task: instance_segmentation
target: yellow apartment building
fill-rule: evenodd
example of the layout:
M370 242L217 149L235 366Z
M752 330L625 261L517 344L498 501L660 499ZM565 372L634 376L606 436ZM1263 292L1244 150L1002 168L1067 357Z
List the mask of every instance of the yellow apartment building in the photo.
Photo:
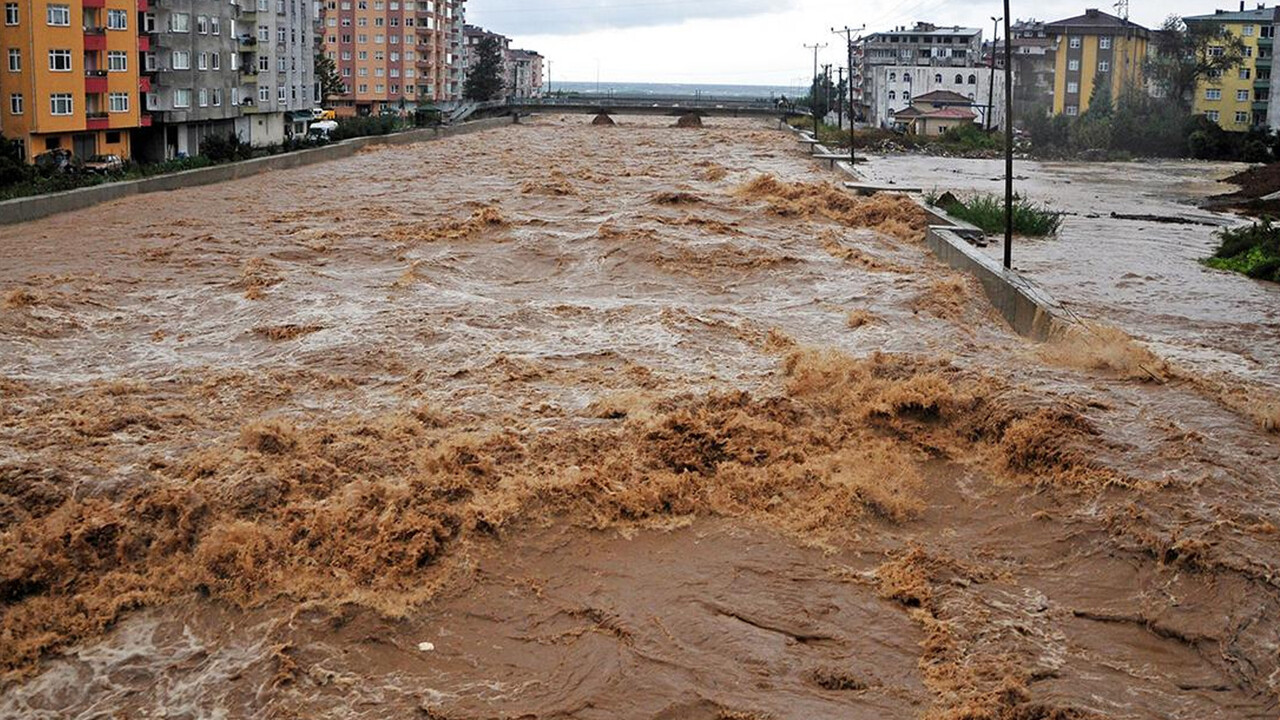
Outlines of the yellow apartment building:
M1117 98L1125 86L1141 86L1143 79L1142 65L1146 57L1150 31L1130 21L1089 8L1083 15L1046 24L1046 34L1056 42L1053 106L1053 114L1079 115L1087 110L1096 85L1104 83L1110 88L1112 98Z
M1193 112L1205 115L1225 130L1242 132L1267 122L1267 112L1270 96L1271 70L1276 8L1261 8L1244 11L1242 3L1240 11L1217 11L1211 15L1186 17L1183 21L1189 25L1219 25L1241 41L1244 47L1244 58L1239 66L1199 81L1195 90ZM1211 46L1206 50L1211 54L1224 52L1223 46Z
M140 50L139 23L141 11L147 10L147 0L3 0L4 21L0 28L0 53L4 53L0 73L0 129L6 138L18 141L28 161L49 150L64 148L83 160L94 154L116 154L126 159L131 156L130 131L150 121L143 110L140 93L147 90L140 79Z

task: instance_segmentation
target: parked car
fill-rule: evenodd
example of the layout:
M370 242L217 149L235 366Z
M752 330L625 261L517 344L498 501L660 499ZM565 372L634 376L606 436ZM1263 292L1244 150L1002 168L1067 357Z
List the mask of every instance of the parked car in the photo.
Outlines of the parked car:
M338 122L331 120L324 120L311 123L308 129L308 137L317 138L328 139L330 133L338 128Z
M335 111L331 109L313 108L311 112L313 120L336 120L336 115Z
M68 172L74 170L73 157L70 150L63 148L57 148L37 155L34 159L35 166L44 173L61 172Z
M121 169L124 164L123 160L117 155L113 154L98 154L90 157L84 164L84 169L89 172L102 173L114 171Z

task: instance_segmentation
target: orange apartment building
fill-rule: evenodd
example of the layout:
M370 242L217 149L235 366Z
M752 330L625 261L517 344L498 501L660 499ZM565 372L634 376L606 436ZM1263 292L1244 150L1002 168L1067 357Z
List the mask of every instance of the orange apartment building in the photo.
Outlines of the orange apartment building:
M458 99L461 80L458 66L465 0L324 0L321 10L322 49L333 61L344 86L344 95L326 100L341 114L377 114L385 110L410 110L422 104Z
M4 21L0 28L0 47L4 64L0 69L0 128L5 138L18 141L27 160L52 149L68 149L80 160L96 154L115 154L126 159L131 157L131 129L150 125L150 117L142 106L141 93L149 92L149 79L140 76L141 52L149 51L149 36L139 33L140 13L148 9L148 0L3 0Z

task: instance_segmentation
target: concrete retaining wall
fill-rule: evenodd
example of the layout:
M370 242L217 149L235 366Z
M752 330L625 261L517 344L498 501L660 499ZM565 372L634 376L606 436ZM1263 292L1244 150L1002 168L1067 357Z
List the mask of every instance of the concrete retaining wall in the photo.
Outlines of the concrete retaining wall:
M1070 322L1061 306L1050 296L1017 273L1007 270L996 260L971 245L948 226L931 226L926 234L926 244L938 258L952 267L969 273L979 279L990 302L1018 333L1036 340L1047 340L1053 332L1064 327Z
M81 209L131 195L176 190L246 177L269 171L282 170L349 157L365 147L380 145L404 145L472 133L509 125L519 120L515 117L503 117L475 121L447 127L417 129L389 135L354 138L317 148L135 180L124 181L39 196L19 198L0 202L0 224L16 224L64 212Z

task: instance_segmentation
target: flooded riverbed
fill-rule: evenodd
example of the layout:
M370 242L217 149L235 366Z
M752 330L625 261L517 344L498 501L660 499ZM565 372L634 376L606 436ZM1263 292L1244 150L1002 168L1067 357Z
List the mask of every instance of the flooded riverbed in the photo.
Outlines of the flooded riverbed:
M1279 708L1278 437L1194 387L1146 382L1105 362L1063 365L1006 328L971 280L932 261L921 242L924 217L903 197L852 198L781 132L760 121L711 119L703 129L672 128L673 118L623 118L612 128L557 116L441 142L370 150L349 159L175 193L135 198L2 229L0 336L0 717L136 717L491 718L1274 717Z

